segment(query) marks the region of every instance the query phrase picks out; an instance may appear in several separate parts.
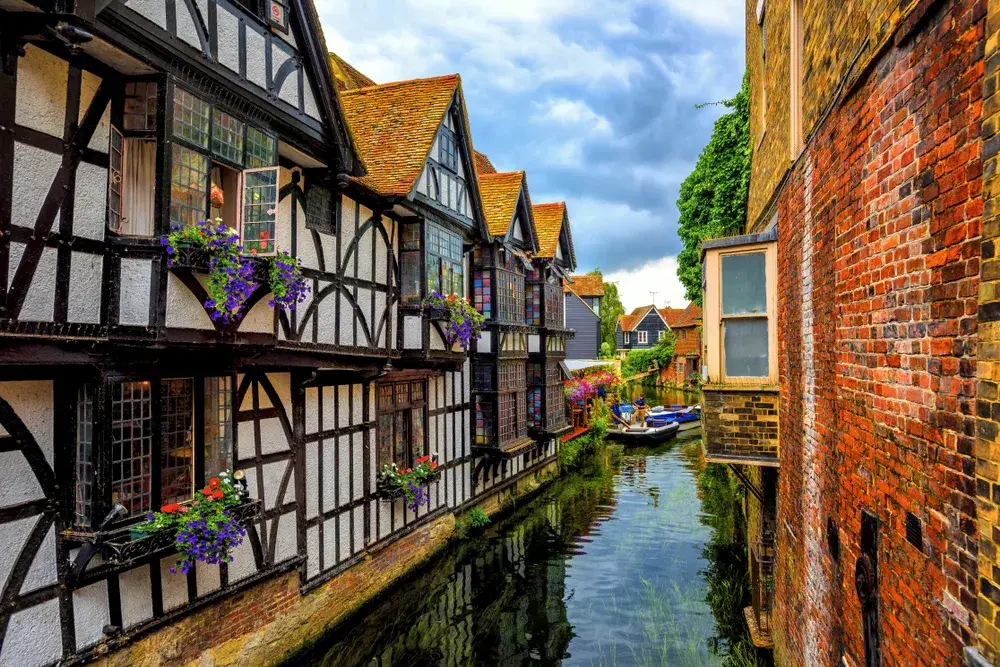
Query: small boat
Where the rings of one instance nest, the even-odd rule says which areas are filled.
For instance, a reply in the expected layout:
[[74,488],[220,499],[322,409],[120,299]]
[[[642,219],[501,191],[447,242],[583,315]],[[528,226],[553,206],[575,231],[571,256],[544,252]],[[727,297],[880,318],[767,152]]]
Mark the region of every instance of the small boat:
[[659,443],[675,437],[680,427],[678,423],[671,423],[658,426],[628,426],[621,424],[616,424],[610,428],[607,433],[608,438],[629,443]]
[[687,406],[672,406],[668,409],[661,406],[656,406],[649,411],[646,417],[646,426],[660,426],[672,423],[678,423],[680,431],[686,431],[698,428],[700,424],[701,414],[701,405]]

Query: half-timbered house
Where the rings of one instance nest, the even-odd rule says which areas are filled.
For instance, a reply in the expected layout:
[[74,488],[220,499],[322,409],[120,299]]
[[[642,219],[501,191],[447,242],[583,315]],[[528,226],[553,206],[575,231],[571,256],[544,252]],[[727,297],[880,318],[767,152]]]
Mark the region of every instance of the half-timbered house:
[[[233,593],[282,595],[282,617],[291,618],[344,573],[444,515],[462,509],[554,459],[558,443],[546,439],[535,458],[524,457],[480,477],[472,447],[472,375],[469,354],[446,341],[439,323],[421,313],[421,302],[431,290],[468,295],[472,248],[491,241],[479,194],[468,122],[458,76],[350,90],[337,82],[310,0],[146,0],[39,2],[0,0],[0,395],[0,522],[5,536],[0,554],[0,665],[72,664],[120,649],[125,665],[162,632],[173,632],[169,651],[155,650],[150,662],[187,662],[215,646],[279,622],[275,612],[248,616],[235,607]],[[248,532],[232,562],[175,573],[172,541],[134,539],[129,529],[163,504],[189,501],[208,478],[226,469],[244,477],[250,499],[238,513]],[[254,292],[231,322],[210,317],[206,254],[186,247],[169,264],[162,240],[171,229],[217,217],[237,234],[253,268]],[[436,455],[442,472],[417,512],[378,496],[375,473],[384,461],[409,463],[421,455]],[[287,251],[300,262],[311,293],[294,311],[270,306],[268,257]],[[225,623],[185,623],[208,612],[231,614]],[[326,604],[315,620],[332,622],[343,609]]]

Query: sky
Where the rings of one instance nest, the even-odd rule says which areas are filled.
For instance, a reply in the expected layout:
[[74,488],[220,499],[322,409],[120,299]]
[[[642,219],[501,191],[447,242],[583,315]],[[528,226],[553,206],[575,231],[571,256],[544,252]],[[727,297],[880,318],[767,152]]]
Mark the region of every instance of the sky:
[[627,310],[655,301],[658,306],[684,307],[684,291],[676,276],[678,193],[680,184],[693,167],[723,107],[695,105],[734,97],[743,77],[745,0],[316,0],[328,47],[378,83],[453,73],[460,73],[476,149],[487,154],[499,171],[526,170],[532,202],[567,201],[579,272],[600,268],[608,280],[616,281]]

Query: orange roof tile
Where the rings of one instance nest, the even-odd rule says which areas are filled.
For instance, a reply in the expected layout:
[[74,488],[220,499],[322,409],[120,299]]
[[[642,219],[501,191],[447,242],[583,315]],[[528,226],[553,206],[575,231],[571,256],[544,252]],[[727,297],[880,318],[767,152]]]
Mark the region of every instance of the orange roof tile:
[[397,82],[344,91],[341,96],[347,121],[356,140],[358,151],[367,166],[367,175],[354,179],[383,196],[407,196],[422,172],[439,127],[460,85],[459,74],[438,77]]
[[364,87],[369,87],[377,85],[374,81],[356,69],[349,63],[333,52],[328,53],[330,67],[340,91],[351,90]]
[[540,258],[553,258],[555,255],[564,218],[566,214],[566,207],[565,202],[557,202],[553,203],[539,204],[532,206],[535,223],[535,227],[539,242],[539,250],[536,256]]
[[603,278],[601,275],[575,275],[571,276],[572,284],[568,281],[564,281],[564,292],[573,292],[580,296],[595,297],[604,295]]
[[480,174],[495,174],[497,171],[493,164],[485,154],[475,151],[474,155],[476,172]]
[[524,178],[524,171],[499,173],[479,173],[479,188],[489,232],[491,236],[498,237],[505,236],[514,217],[521,188]]
[[682,309],[668,308],[658,309],[661,315],[667,323],[670,328],[677,328],[692,327],[697,325],[702,316],[701,308],[692,302],[686,308]]

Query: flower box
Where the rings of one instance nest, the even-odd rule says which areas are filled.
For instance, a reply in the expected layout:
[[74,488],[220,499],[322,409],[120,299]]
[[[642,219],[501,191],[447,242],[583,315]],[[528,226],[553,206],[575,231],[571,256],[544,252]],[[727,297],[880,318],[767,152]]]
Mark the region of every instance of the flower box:
[[[211,270],[211,256],[205,248],[189,244],[181,243],[175,248],[176,252],[171,258],[171,267],[175,270],[188,270],[196,273],[209,274]],[[270,266],[266,258],[260,257],[245,256],[243,260],[253,267],[252,277],[255,282],[262,284],[267,283],[269,279]]]
[[[103,557],[106,562],[117,565],[130,563],[154,554],[165,556],[175,550],[176,531],[170,530],[162,530],[152,533],[143,533],[132,526],[127,533],[100,543]],[[245,501],[226,510],[230,517],[239,523],[244,525],[259,517],[262,507],[261,501],[257,499]]]
[[[380,480],[376,484],[376,490],[375,494],[379,499],[387,501],[392,501],[405,497],[405,492],[403,488],[396,486],[391,486]],[[429,475],[423,483],[423,486],[428,486],[432,483],[439,481],[440,477],[440,471],[438,470]]]

